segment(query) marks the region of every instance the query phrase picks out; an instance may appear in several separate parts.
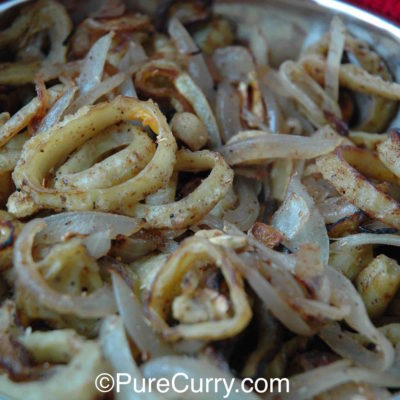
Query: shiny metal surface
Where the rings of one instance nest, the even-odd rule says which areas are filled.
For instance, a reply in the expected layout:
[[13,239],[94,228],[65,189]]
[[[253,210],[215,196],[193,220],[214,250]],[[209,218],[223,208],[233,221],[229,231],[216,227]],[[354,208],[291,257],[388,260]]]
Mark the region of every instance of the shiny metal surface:
[[9,9],[21,4],[27,2],[27,0],[11,0],[7,1],[6,1],[1,4],[0,5],[0,13],[4,12]]

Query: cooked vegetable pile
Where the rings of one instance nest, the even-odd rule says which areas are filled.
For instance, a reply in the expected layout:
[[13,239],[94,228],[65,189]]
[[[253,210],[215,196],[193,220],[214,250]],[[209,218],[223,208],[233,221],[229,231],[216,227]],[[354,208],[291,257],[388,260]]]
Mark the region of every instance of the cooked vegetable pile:
[[[400,264],[400,130],[389,128],[400,100],[400,89],[379,53],[347,31],[342,21],[335,16],[325,34],[302,50],[299,57],[272,67],[268,34],[262,25],[238,23],[234,5],[213,7],[208,1],[193,0],[152,7],[153,2],[140,2],[142,11],[128,9],[122,0],[99,1],[99,9],[90,11],[83,3],[40,0],[21,7],[0,34],[0,395],[12,399],[98,400],[103,397],[94,384],[97,374],[124,372],[138,379],[185,373],[192,377],[290,378],[290,393],[233,393],[231,399],[322,399],[389,399],[400,387]],[[104,398],[159,400],[162,394],[124,391]],[[188,393],[183,398],[209,399],[210,394]]]

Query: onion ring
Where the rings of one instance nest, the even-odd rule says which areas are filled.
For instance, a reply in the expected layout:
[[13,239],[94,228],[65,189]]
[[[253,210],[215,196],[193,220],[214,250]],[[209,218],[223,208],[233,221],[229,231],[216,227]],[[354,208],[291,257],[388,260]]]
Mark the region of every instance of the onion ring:
[[33,295],[37,303],[47,307],[60,313],[76,315],[85,318],[93,318],[102,317],[114,312],[116,308],[111,289],[105,286],[86,296],[79,296],[73,297],[63,294],[57,292],[48,286],[36,268],[35,263],[32,257],[32,248],[35,235],[46,227],[46,223],[41,220],[32,220],[23,229],[15,244],[14,257],[14,265],[16,270],[19,283]]
[[149,228],[166,229],[178,229],[185,228],[198,222],[223,198],[232,184],[233,178],[233,172],[219,154],[207,150],[195,152],[187,150],[182,150],[177,153],[177,161],[175,167],[175,171],[199,171],[212,168],[212,170],[209,176],[191,193],[181,200],[175,202],[160,205],[138,204],[131,207],[123,208],[123,214],[145,219]]
[[[119,210],[129,205],[133,205],[166,184],[172,175],[175,162],[175,154],[176,144],[165,118],[152,101],[143,102],[136,99],[119,96],[111,102],[101,103],[91,107],[85,107],[73,116],[44,133],[33,138],[25,144],[20,160],[12,176],[17,187],[29,194],[37,205],[42,208],[73,210],[90,210],[97,209],[107,211]],[[138,119],[145,125],[149,125],[158,136],[158,146],[153,158],[138,175],[110,188],[79,190],[61,190],[45,187],[43,183],[50,169],[66,158],[69,153],[107,127],[121,121],[127,121],[133,119]]]
[[[234,264],[221,247],[214,245],[207,240],[198,237],[186,239],[162,268],[157,275],[152,288],[150,299],[147,306],[148,315],[156,329],[160,330],[166,340],[175,341],[180,338],[193,339],[213,340],[227,338],[233,336],[244,329],[250,321],[252,314],[244,288],[242,280]],[[233,309],[233,314],[231,318],[218,321],[210,321],[193,324],[181,324],[174,326],[169,326],[166,321],[166,307],[181,290],[178,284],[186,273],[200,261],[214,262],[221,271],[230,290],[230,297]]]

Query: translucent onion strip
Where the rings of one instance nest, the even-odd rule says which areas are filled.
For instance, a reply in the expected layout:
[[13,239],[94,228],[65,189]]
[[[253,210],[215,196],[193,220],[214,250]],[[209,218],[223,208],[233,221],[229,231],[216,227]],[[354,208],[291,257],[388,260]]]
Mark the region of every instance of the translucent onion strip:
[[37,133],[48,130],[53,126],[60,121],[65,111],[70,105],[74,98],[77,91],[78,90],[76,86],[67,89],[63,95],[55,102],[41,122],[37,131]]
[[229,210],[224,213],[224,219],[234,224],[243,231],[247,231],[255,222],[259,216],[260,207],[256,191],[250,180],[239,176],[234,183],[234,187],[239,199],[239,203],[235,210]]
[[[29,125],[30,121],[36,116],[40,109],[41,105],[41,101],[38,97],[34,97],[28,104],[23,107],[16,113],[4,124],[0,128],[0,147],[4,145],[13,138],[16,134],[20,132]],[[47,90],[48,96],[48,100],[50,106],[59,99],[63,95],[64,89],[63,85],[58,85]]]
[[81,72],[77,80],[77,84],[79,89],[79,95],[81,96],[87,93],[101,82],[105,63],[109,49],[112,43],[113,33],[110,33],[98,39],[92,47],[85,58],[85,62],[81,70]]
[[235,165],[243,163],[251,164],[253,162],[265,161],[277,158],[308,159],[314,158],[320,155],[329,153],[335,149],[341,142],[340,137],[324,138],[320,138],[306,137],[294,135],[276,134],[269,134],[265,133],[256,137],[238,141],[224,146],[220,150],[227,162],[231,165]]
[[130,336],[130,337],[140,349],[145,359],[149,357],[153,358],[171,354],[174,352],[167,346],[161,340],[154,332],[150,324],[144,315],[143,308],[134,292],[117,272],[112,272],[112,281],[113,289],[119,313]]
[[[319,246],[321,262],[325,265],[328,265],[329,255],[329,240],[324,220],[311,197],[304,186],[300,181],[297,176],[293,176],[289,184],[287,194],[288,198],[279,210],[273,217],[273,225],[287,237],[285,244],[293,251],[298,251],[302,244],[311,243]],[[296,217],[292,218],[296,210],[297,212]],[[292,226],[292,220],[294,225]]]
[[337,102],[338,102],[339,92],[339,76],[340,66],[344,48],[345,40],[345,28],[339,17],[336,16],[332,19],[330,31],[330,40],[325,73],[325,90],[330,98]]
[[318,208],[327,224],[336,222],[342,219],[353,215],[359,211],[359,209],[342,197],[337,196],[329,198],[317,204]]
[[343,358],[350,359],[358,365],[361,366],[370,366],[372,369],[376,360],[376,354],[362,346],[359,342],[352,338],[350,332],[343,331],[337,323],[330,323],[321,330],[320,335],[321,339],[333,350]]
[[237,83],[241,81],[248,82],[249,74],[255,71],[255,66],[251,55],[247,48],[240,46],[228,46],[226,47],[216,49],[213,54],[213,60],[221,76],[230,83]]
[[222,145],[218,126],[213,112],[209,103],[195,82],[187,74],[183,73],[176,78],[175,83],[176,87],[180,93],[182,93],[192,106],[196,113],[206,126],[208,131],[211,149]]
[[[139,44],[134,42],[130,42],[128,49],[126,53],[119,63],[119,67],[120,71],[125,73],[129,72],[130,68],[132,64],[138,64],[146,60],[147,56],[143,47]],[[131,77],[130,76],[120,85],[120,92],[122,95],[137,98],[137,94]]]
[[121,72],[101,81],[83,94],[80,94],[68,108],[66,112],[69,114],[72,114],[79,110],[82,107],[86,105],[91,105],[95,103],[95,101],[113,90],[118,87],[127,79],[128,73],[123,73]]
[[225,143],[227,141],[241,130],[240,111],[240,99],[236,91],[230,83],[226,82],[222,82],[218,87],[216,98],[216,116],[221,128],[221,133]]
[[168,32],[175,42],[179,52],[184,55],[189,57],[187,69],[189,73],[197,85],[200,87],[210,104],[214,104],[215,96],[214,87],[213,89],[214,83],[204,58],[196,44],[194,42],[189,33],[178,18],[174,17],[169,21]]
[[305,400],[322,393],[341,384],[348,382],[363,382],[378,386],[397,388],[400,384],[398,377],[370,370],[366,368],[352,367],[350,361],[346,360],[340,360],[322,367],[318,367],[304,373],[296,375],[290,379],[290,393],[281,395],[284,400]]
[[284,234],[287,239],[292,239],[306,223],[310,216],[310,211],[304,199],[295,193],[291,193],[286,196],[282,205],[273,216],[273,218],[271,222],[274,227]]
[[115,239],[119,235],[130,236],[140,230],[144,225],[144,221],[139,219],[99,212],[67,212],[56,214],[43,218],[46,225],[45,229],[38,233],[37,238],[38,243],[45,244],[50,244],[62,241],[68,235],[88,235],[100,231],[108,231],[111,239]]
[[239,264],[241,272],[257,295],[265,304],[272,314],[286,326],[291,331],[301,335],[309,336],[314,334],[314,332],[301,317],[299,313],[293,309],[281,295],[278,290],[253,267],[248,266],[246,262],[242,262]]
[[179,52],[183,54],[190,54],[195,53],[199,50],[197,46],[194,42],[189,33],[183,25],[178,18],[175,17],[170,19],[168,26],[168,32],[174,40]]
[[379,245],[400,246],[400,236],[393,234],[383,234],[363,233],[357,234],[349,235],[339,239],[331,245],[331,251],[337,251],[344,248],[349,247],[356,247],[364,245]]
[[351,308],[350,314],[345,319],[348,325],[369,339],[375,346],[374,362],[369,367],[378,370],[386,370],[390,368],[394,361],[394,350],[391,344],[388,340],[372,323],[367,313],[365,305],[358,292],[349,279],[344,276],[343,274],[328,266],[327,273],[332,289],[331,301],[336,305],[349,305]]
[[[112,367],[115,374],[121,373],[128,374],[132,380],[136,380],[138,387],[142,384],[143,376],[132,355],[130,350],[130,346],[126,336],[121,318],[115,315],[111,315],[104,319],[100,333],[100,343],[105,357]],[[133,390],[132,385],[121,385],[120,392],[115,395],[117,400],[161,400],[160,396],[153,392],[142,393]]]

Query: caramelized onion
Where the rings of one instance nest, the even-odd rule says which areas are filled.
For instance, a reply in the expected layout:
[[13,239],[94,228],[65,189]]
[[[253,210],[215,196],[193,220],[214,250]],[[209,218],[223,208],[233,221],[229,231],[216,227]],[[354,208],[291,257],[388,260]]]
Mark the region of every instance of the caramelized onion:
[[26,226],[25,226],[17,240],[15,245],[14,258],[14,264],[17,275],[18,284],[28,291],[33,297],[37,303],[50,309],[63,314],[77,315],[83,318],[96,318],[105,316],[111,313],[115,312],[116,308],[112,293],[109,287],[105,286],[90,294],[85,296],[71,296],[60,293],[49,287],[36,267],[32,255],[32,248],[35,235],[46,227],[46,223],[42,220],[31,220]]
[[[176,144],[165,118],[151,101],[145,102],[126,97],[118,97],[111,102],[101,103],[91,107],[85,107],[62,123],[56,125],[48,131],[34,137],[25,145],[19,164],[14,171],[13,177],[16,185],[29,193],[39,206],[47,208],[64,208],[68,210],[92,210],[96,208],[106,211],[117,210],[124,208],[131,207],[150,193],[155,191],[167,183],[173,172]],[[43,186],[48,171],[86,141],[92,138],[105,128],[121,121],[136,120],[142,121],[145,125],[149,125],[159,136],[157,149],[152,159],[139,174],[112,187],[83,189],[79,190],[67,188],[63,190]],[[42,151],[35,151],[39,145]]]
[[[180,338],[193,339],[219,339],[231,337],[245,328],[251,319],[251,311],[241,278],[237,270],[237,266],[226,255],[222,247],[213,245],[208,240],[193,237],[185,240],[158,273],[153,285],[148,308],[149,317],[153,324],[163,335],[167,340],[175,341]],[[164,304],[171,304],[173,299],[179,292],[179,284],[186,272],[203,262],[213,262],[221,270],[230,293],[230,301],[232,305],[232,316],[226,319],[201,322],[192,324],[184,323],[174,326],[169,326],[167,322],[168,313]]]

